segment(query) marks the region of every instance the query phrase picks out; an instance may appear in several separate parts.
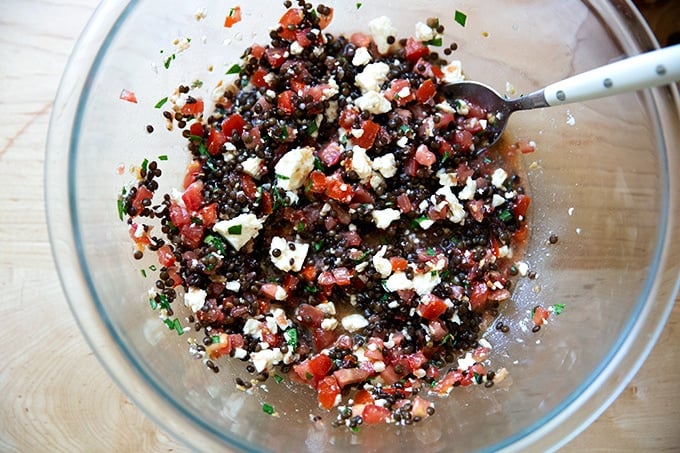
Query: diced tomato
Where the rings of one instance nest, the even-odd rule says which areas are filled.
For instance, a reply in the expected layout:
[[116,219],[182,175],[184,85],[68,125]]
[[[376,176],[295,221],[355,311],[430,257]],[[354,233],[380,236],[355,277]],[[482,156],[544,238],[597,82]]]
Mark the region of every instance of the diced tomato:
[[438,152],[441,158],[443,159],[447,159],[453,156],[453,148],[450,143],[442,139],[441,140],[437,140],[438,146],[439,144]]
[[187,103],[182,107],[181,112],[183,115],[190,116],[198,117],[198,116],[202,115],[204,108],[204,101],[201,99],[196,99],[195,102]]
[[429,101],[433,98],[436,93],[436,86],[431,79],[426,79],[421,85],[418,89],[415,97],[418,102],[423,104]]
[[185,207],[181,206],[175,202],[172,202],[169,208],[169,213],[170,219],[173,225],[180,228],[190,223],[191,219],[189,213]]
[[394,256],[389,258],[393,272],[398,272],[406,270],[406,269],[408,265],[408,261],[405,259],[401,257]]
[[470,304],[473,311],[478,311],[484,308],[488,298],[488,287],[485,282],[476,282],[472,284],[472,290],[470,296]]
[[380,129],[380,126],[376,123],[370,120],[367,120],[362,123],[361,129],[363,130],[363,134],[359,137],[352,138],[352,143],[363,148],[367,150],[371,148],[373,145]]
[[417,175],[417,171],[419,167],[418,163],[414,157],[411,157],[406,160],[404,167],[404,172],[407,176],[411,177],[415,177]]
[[309,190],[314,193],[322,193],[325,191],[327,183],[327,179],[325,175],[321,172],[317,170],[314,170],[310,173],[309,180],[311,183]]
[[314,351],[321,351],[329,347],[334,344],[337,338],[337,333],[334,331],[327,330],[320,328],[315,328],[313,336],[313,345]]
[[137,187],[137,191],[135,196],[132,202],[132,207],[134,207],[138,214],[145,208],[144,204],[144,200],[151,200],[153,196],[153,192],[150,191],[147,187],[142,185],[142,186]]
[[368,204],[374,204],[375,201],[371,192],[363,186],[360,185],[355,188],[354,198],[353,196],[351,203]]
[[357,47],[367,47],[371,44],[372,40],[370,36],[360,32],[354,32],[350,37],[350,42]]
[[301,30],[297,30],[295,34],[295,39],[300,46],[304,48],[309,47],[312,43],[313,42],[309,39],[308,34],[310,32],[310,28],[306,28]]
[[180,232],[182,241],[185,246],[193,249],[200,246],[202,241],[204,232],[204,228],[200,225],[195,224],[190,222],[180,228]]
[[292,274],[286,274],[286,275],[283,280],[282,285],[283,289],[289,294],[290,294],[296,290],[297,286],[299,283],[299,278]]
[[322,322],[325,317],[324,312],[317,308],[311,305],[307,304],[302,304],[297,307],[295,312],[295,316],[297,320],[301,322],[302,325],[309,327],[320,327]]
[[416,98],[408,80],[404,79],[396,79],[391,81],[389,89],[384,92],[384,97],[390,101],[394,101],[399,106],[403,106],[412,101]]
[[159,248],[157,252],[158,256],[159,262],[162,266],[169,267],[173,266],[176,260],[175,256],[172,250],[168,244],[165,244]]
[[273,198],[270,192],[266,190],[262,190],[261,193],[260,207],[263,214],[267,215],[273,213]]
[[318,156],[322,163],[327,167],[331,167],[335,165],[339,162],[343,152],[343,148],[336,142],[330,142],[325,146],[318,152]]
[[184,179],[183,186],[186,190],[196,179],[197,175],[201,172],[201,162],[194,160],[187,167]]
[[261,88],[269,88],[269,84],[266,82],[265,77],[269,72],[265,69],[260,67],[255,71],[251,77],[251,81],[256,87]]
[[264,55],[265,47],[259,44],[253,44],[251,47],[251,55],[256,58],[259,59]]
[[411,370],[415,370],[423,367],[427,363],[427,359],[421,350],[417,352],[412,354],[407,355],[407,360]]
[[209,357],[214,360],[220,357],[228,354],[232,351],[233,347],[231,343],[229,335],[223,333],[219,334],[220,341],[216,343],[209,344],[206,348],[206,352]]
[[371,376],[371,372],[366,370],[358,368],[342,368],[337,370],[333,374],[335,377],[340,388],[344,388],[345,386],[364,381]]
[[320,379],[327,375],[331,369],[333,365],[332,361],[327,355],[323,354],[318,354],[307,360],[309,361],[309,368],[312,374],[316,377]]
[[543,325],[548,318],[550,314],[550,312],[542,307],[537,305],[534,309],[533,314],[532,321],[533,319],[534,324],[539,326]]
[[209,133],[207,144],[207,148],[210,155],[214,156],[222,152],[222,146],[226,143],[227,139],[225,135],[220,131],[214,128],[212,128]]
[[316,270],[314,265],[307,265],[302,268],[300,272],[300,276],[305,280],[309,282],[315,281],[316,277]]
[[277,68],[281,66],[286,60],[286,50],[284,49],[267,47],[265,51],[265,56],[267,60],[272,68]]
[[240,6],[235,6],[229,10],[229,12],[225,18],[224,27],[231,28],[235,24],[241,21],[242,17],[241,16],[241,10]]
[[143,226],[133,223],[131,223],[129,227],[129,234],[135,243],[135,244],[140,250],[151,243],[149,235],[147,230],[145,230]]
[[457,130],[454,135],[454,143],[458,144],[462,151],[468,151],[473,144],[473,134],[466,130]]
[[252,201],[258,197],[258,189],[254,179],[249,175],[241,172],[240,177],[241,188],[246,196]]
[[391,415],[390,410],[384,407],[379,406],[372,404],[366,404],[362,412],[362,417],[363,423],[370,424],[386,423],[390,419]]
[[325,29],[331,22],[333,18],[334,13],[334,9],[330,7],[328,7],[328,12],[329,13],[325,14],[318,13],[319,21],[318,25],[321,30]]
[[434,319],[429,322],[428,326],[431,336],[434,341],[439,341],[443,339],[448,333],[446,327],[443,322],[437,319]]
[[482,222],[484,218],[484,201],[480,199],[481,200],[472,200],[467,202],[466,205],[470,214],[476,222]]
[[132,103],[138,103],[135,93],[126,89],[123,89],[119,95],[119,99]]
[[203,188],[203,181],[199,180],[190,184],[184,192],[181,197],[186,207],[190,211],[198,211],[202,207],[203,203],[203,196],[202,192]]
[[359,114],[358,110],[354,107],[351,106],[347,106],[341,111],[338,122],[340,126],[344,128],[350,130],[353,126],[355,121]]
[[529,230],[528,225],[524,224],[518,230],[513,233],[513,238],[516,242],[520,243],[524,243],[528,240]]
[[277,334],[270,331],[264,326],[261,331],[262,339],[263,342],[268,344],[272,348],[278,347],[283,343],[283,339],[282,335]]
[[295,31],[298,25],[303,21],[304,17],[304,11],[300,8],[289,8],[283,15],[280,19],[279,23],[282,27],[282,31],[278,34],[281,38],[292,42],[295,38]]
[[422,144],[417,147],[415,154],[415,159],[419,165],[430,167],[436,162],[436,155],[430,151],[426,144]]
[[341,175],[334,175],[334,176],[327,178],[327,184],[325,192],[329,197],[342,203],[346,204],[350,203],[354,195],[354,190],[352,186],[348,184],[343,181]]
[[375,401],[374,400],[373,396],[366,390],[364,389],[360,389],[356,394],[353,399],[355,404],[371,404]]
[[196,121],[191,124],[189,128],[190,134],[195,137],[203,137],[204,131],[202,124],[200,122]]
[[444,300],[433,294],[428,294],[421,297],[421,301],[417,309],[418,314],[422,317],[428,320],[432,320],[437,318],[443,314],[447,310],[447,306]]
[[421,58],[427,56],[430,52],[428,47],[423,42],[419,41],[412,37],[408,37],[405,48],[405,55],[406,59],[412,62],[416,62]]
[[243,129],[246,123],[242,116],[236,112],[225,119],[224,119],[221,126],[222,131],[227,139],[231,137],[235,131],[239,136],[243,131]]
[[260,290],[261,294],[270,299],[275,300],[283,300],[287,298],[287,294],[280,285],[273,283],[265,283],[261,285]]
[[291,90],[286,90],[278,95],[277,104],[279,109],[281,109],[285,114],[290,115],[295,112],[295,107],[293,103],[293,98],[297,95]]
[[169,278],[173,280],[174,284],[173,283],[173,287],[177,287],[183,283],[183,281],[181,277],[178,273],[175,267],[169,267],[167,271],[169,275]]
[[337,398],[340,393],[340,388],[335,377],[332,375],[324,377],[318,384],[318,402],[321,407],[328,410],[332,409],[336,405]]
[[335,282],[339,286],[346,286],[350,284],[353,273],[345,267],[339,267],[332,270],[332,272]]
[[433,405],[432,403],[424,399],[417,395],[413,400],[411,413],[413,417],[419,417],[423,419],[429,416],[427,409]]
[[401,193],[397,198],[397,205],[401,211],[401,212],[405,214],[410,212],[413,210],[413,206],[407,194],[405,193]]
[[519,194],[516,199],[515,203],[512,209],[513,215],[517,218],[521,216],[525,217],[529,207],[531,200],[529,196],[524,194]]

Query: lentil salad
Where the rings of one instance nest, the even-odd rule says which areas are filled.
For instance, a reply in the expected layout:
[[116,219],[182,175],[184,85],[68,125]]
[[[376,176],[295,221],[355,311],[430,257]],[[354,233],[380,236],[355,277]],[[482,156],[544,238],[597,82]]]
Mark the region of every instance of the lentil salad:
[[[191,309],[190,321],[203,338],[189,349],[216,373],[218,358],[228,356],[244,360],[261,381],[276,371],[317,390],[319,407],[339,410],[335,423],[355,428],[363,423],[413,424],[435,413],[429,395],[448,395],[454,387],[481,384],[491,387],[508,373],[485,366],[491,346],[480,335],[511,295],[511,274],[529,234],[526,216],[530,202],[513,159],[519,153],[494,149],[479,157],[475,152],[492,134],[496,116],[465,99],[446,101],[438,92],[439,86],[462,78],[460,61],[447,61],[429,47],[441,45],[443,28],[435,18],[417,24],[413,36],[399,40],[387,17],[372,20],[369,34],[333,35],[323,31],[334,16],[331,7],[286,1],[286,10],[266,45],[251,45],[231,70],[237,78],[207,115],[205,100],[191,96],[191,87],[179,86],[166,119],[182,130],[191,158],[181,190],[161,194],[162,200],[154,204],[161,169],[156,161],[143,163],[137,183],[119,198],[119,211],[126,216],[139,260],[146,250],[157,253],[161,269],[151,296],[152,307],[161,309],[166,324],[180,333],[185,330],[174,316],[173,302],[180,300]],[[154,235],[150,219],[159,221],[162,237]],[[457,46],[451,44],[443,53],[450,56]],[[239,378],[236,385],[246,388],[251,384]]]

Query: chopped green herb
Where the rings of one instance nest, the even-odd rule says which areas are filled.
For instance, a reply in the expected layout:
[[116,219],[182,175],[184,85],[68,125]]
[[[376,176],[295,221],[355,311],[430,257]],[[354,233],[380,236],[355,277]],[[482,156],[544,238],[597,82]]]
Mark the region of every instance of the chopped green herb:
[[456,10],[454,16],[454,20],[463,27],[465,27],[466,26],[467,16],[466,14],[458,10]]
[[361,8],[362,7],[362,3],[358,2],[360,3],[356,3],[356,8],[357,10]]
[[307,372],[305,372],[305,376],[307,380],[309,380],[313,378],[313,375],[311,373]]
[[209,235],[205,237],[204,241],[207,245],[215,247],[220,253],[220,254],[224,255],[225,253],[225,249],[224,244],[220,238],[212,235]]
[[314,168],[320,171],[324,171],[324,168],[322,163],[320,159],[316,156],[314,158]]
[[430,273],[430,274],[432,277],[436,277],[438,273],[436,270],[432,270]]
[[451,157],[450,153],[447,151],[443,155],[441,163],[442,162],[443,163]]
[[437,384],[438,382],[437,380],[433,380],[430,384],[430,388],[434,388]]
[[194,135],[190,135],[187,137],[189,141],[194,142],[198,142],[203,141],[203,137],[202,136]]
[[449,340],[453,338],[453,335],[449,333],[444,337],[440,343],[440,345],[445,345]]
[[154,272],[154,271],[158,270],[157,269],[156,265],[152,265],[154,264],[151,265],[148,267],[150,271]]
[[173,53],[165,59],[164,63],[164,67],[167,69],[169,69],[171,63],[176,57],[177,56]]
[[298,232],[300,232],[304,231],[305,227],[305,226],[304,222],[300,221],[299,221],[296,226],[295,230]]
[[180,321],[177,319],[172,320],[168,318],[163,321],[170,330],[174,330],[176,331],[178,335],[183,335],[184,331]]
[[437,37],[425,42],[425,44],[433,46],[442,46],[442,42],[443,42],[441,37]]
[[504,222],[507,222],[513,219],[513,217],[512,213],[508,210],[507,209],[498,214],[499,219]]
[[141,275],[145,278],[147,277],[147,274],[145,269],[141,269],[140,271]]
[[155,104],[154,108],[159,109],[168,101],[168,97],[167,96],[161,99]]
[[430,256],[434,256],[436,253],[435,249],[432,247],[428,247],[426,251],[427,255]]
[[203,85],[203,81],[197,79],[193,81],[191,85],[191,88],[201,88]]
[[125,204],[124,200],[122,196],[119,196],[117,200],[117,206],[119,218],[122,222],[124,220],[125,208]]
[[266,414],[272,415],[276,412],[275,411],[274,407],[266,403],[264,403],[263,402],[262,407],[263,412],[268,413]]
[[275,175],[277,179],[285,180],[289,180],[290,178],[291,177],[284,175],[276,173],[278,174]]
[[357,426],[351,426],[350,429],[351,431],[355,432],[355,433],[360,431],[360,428]]
[[553,305],[553,311],[555,314],[556,315],[560,315],[564,310],[566,306],[567,305],[559,303]]
[[404,124],[402,124],[399,129],[400,131],[405,133],[409,131],[410,131],[410,127],[408,125]]
[[159,304],[162,309],[168,310],[170,307],[169,300],[168,302],[167,296],[166,296],[162,294],[158,295],[158,300]]
[[199,217],[191,216],[190,219],[191,223],[195,224],[196,225],[203,225],[203,220]]
[[242,233],[242,225],[240,224],[236,224],[238,225],[233,225],[228,228],[228,234],[239,235]]
[[145,171],[147,171],[149,160],[145,158],[142,163],[141,165],[141,169]]
[[281,135],[279,136],[280,140],[285,141],[289,136],[287,127],[282,127],[281,130]]
[[158,158],[160,161],[166,161],[168,160],[168,156],[166,155],[159,155]]
[[293,347],[294,348],[297,346],[298,342],[298,333],[296,329],[292,328],[287,330],[284,333],[284,337],[286,340],[287,344]]
[[315,252],[319,252],[322,248],[324,244],[324,242],[323,240],[314,243],[313,246]]
[[149,298],[149,303],[152,310],[156,310],[157,309],[159,305],[158,304],[155,300],[154,298]]
[[317,121],[310,121],[307,126],[307,134],[311,136],[312,135],[316,132],[318,131],[318,126],[316,122]]
[[277,374],[274,374],[274,379],[277,384],[282,382],[283,381],[283,377]]
[[208,150],[205,144],[204,143],[200,143],[199,146],[199,154],[202,156],[208,156],[209,154]]
[[221,337],[218,335],[214,335],[210,337],[213,344],[216,344],[221,342]]
[[317,287],[311,285],[307,285],[306,287],[305,285],[304,291],[308,293],[312,293],[313,294],[318,292],[318,288],[315,288]]
[[226,73],[227,75],[234,74],[238,74],[241,70],[242,69],[240,65],[236,64],[234,64],[228,69]]

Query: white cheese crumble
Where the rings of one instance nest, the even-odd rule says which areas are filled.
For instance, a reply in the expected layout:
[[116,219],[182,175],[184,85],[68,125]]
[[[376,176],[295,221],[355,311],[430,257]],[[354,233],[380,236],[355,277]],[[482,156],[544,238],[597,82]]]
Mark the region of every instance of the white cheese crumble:
[[312,147],[305,147],[301,148],[295,148],[284,155],[275,166],[275,172],[277,179],[277,186],[287,190],[293,191],[303,186],[306,179],[314,168],[314,156]]
[[387,40],[389,36],[395,37],[397,33],[396,27],[394,28],[390,19],[386,16],[382,16],[374,19],[369,22],[368,26],[375,43],[376,43],[378,50],[381,54],[387,53],[390,47],[390,45]]
[[370,159],[367,155],[365,149],[356,145],[353,147],[353,151],[351,163],[351,168],[359,177],[361,182],[364,183],[368,182],[372,174],[372,163]]
[[[282,237],[275,236],[272,239],[269,252],[271,261],[277,268],[285,272],[291,271],[298,272],[300,271],[309,250],[309,244],[297,242],[290,242]],[[278,249],[278,252],[273,252]]]
[[203,306],[205,302],[207,295],[207,291],[194,287],[189,287],[188,291],[184,295],[184,305],[190,308],[195,313],[199,311]]
[[383,258],[387,250],[387,246],[383,245],[378,252],[373,256],[372,261],[373,265],[376,270],[381,276],[383,278],[387,278],[392,272],[392,266],[390,260]]
[[304,48],[296,41],[294,41],[290,46],[290,53],[294,55],[299,55],[303,52]]
[[465,187],[460,191],[458,195],[458,199],[463,200],[472,200],[476,191],[477,187],[476,181],[471,178],[473,177],[468,176]]
[[334,316],[336,314],[336,310],[335,306],[333,302],[327,302],[316,305],[318,306],[315,307],[320,310],[325,314],[330,316]]
[[526,262],[520,261],[516,263],[516,266],[520,275],[522,276],[526,276],[528,272],[529,268],[528,264]]
[[464,80],[462,73],[462,69],[461,62],[457,60],[453,60],[447,65],[441,68],[444,74],[443,83],[452,83]]
[[466,212],[464,208],[455,195],[451,190],[451,186],[443,186],[437,190],[436,194],[444,196],[446,201],[449,206],[449,210],[448,217],[453,223],[463,223],[466,217]]
[[497,188],[503,188],[503,184],[505,181],[508,175],[507,175],[506,171],[501,168],[497,168],[492,175],[491,181],[493,186]]
[[375,91],[368,91],[353,102],[360,109],[375,114],[388,113],[392,108],[391,103],[381,94]]
[[250,354],[252,360],[257,372],[262,372],[262,371],[271,369],[275,365],[281,362],[283,355],[278,347],[273,349],[264,349],[258,352],[254,352]]
[[240,288],[240,282],[235,280],[236,281],[229,281],[225,283],[225,289],[226,289],[233,292],[239,292]]
[[374,222],[378,228],[383,229],[388,228],[391,223],[396,220],[400,218],[400,211],[396,209],[391,208],[387,208],[382,210],[374,210],[371,214]]
[[352,60],[352,64],[355,66],[363,66],[371,62],[372,59],[370,54],[365,47],[360,47],[356,49],[355,54]]
[[396,160],[394,154],[389,153],[382,156],[376,157],[373,161],[373,169],[381,173],[383,177],[388,178],[395,176],[397,169]]
[[244,173],[245,173],[256,179],[260,178],[264,172],[263,171],[263,159],[256,157],[250,157],[243,162],[242,165]]
[[500,206],[505,203],[505,198],[497,194],[493,194],[491,206],[495,208]]
[[415,34],[414,36],[416,40],[421,41],[429,41],[435,38],[435,31],[430,27],[426,24],[422,22],[417,22],[415,25]]
[[327,318],[323,320],[321,324],[321,328],[324,330],[329,331],[335,330],[336,326],[337,327],[338,323],[337,319],[333,318]]
[[385,63],[379,62],[366,65],[362,72],[357,75],[355,79],[355,84],[363,93],[372,92],[379,92],[382,84],[387,80],[387,76],[389,72],[389,66]]
[[458,368],[461,370],[466,370],[470,367],[474,365],[476,362],[472,356],[472,352],[467,352],[464,358],[459,358],[458,361]]
[[354,332],[368,326],[369,321],[360,314],[352,314],[346,316],[342,319],[341,323],[344,329],[350,332]]
[[244,213],[232,219],[220,221],[213,226],[213,230],[218,233],[228,241],[236,250],[240,250],[249,240],[257,236],[263,224],[262,220],[258,219],[256,215],[249,213]]

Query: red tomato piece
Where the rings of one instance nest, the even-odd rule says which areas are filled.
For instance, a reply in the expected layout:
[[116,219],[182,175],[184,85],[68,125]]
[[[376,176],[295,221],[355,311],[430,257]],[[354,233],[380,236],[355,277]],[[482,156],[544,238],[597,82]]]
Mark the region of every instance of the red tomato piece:
[[252,201],[257,199],[258,194],[258,189],[256,184],[254,180],[249,174],[241,173],[240,178],[241,188],[246,196]]
[[281,38],[292,42],[295,38],[295,31],[298,25],[303,21],[304,17],[304,11],[300,8],[290,8],[283,14],[279,21],[279,23],[283,30],[279,34]]
[[366,390],[364,389],[360,389],[356,394],[353,399],[355,404],[373,404],[374,400],[373,396]]
[[329,347],[334,344],[337,338],[337,333],[334,331],[330,331],[319,328],[315,328],[313,336],[313,345],[314,351],[321,351]]
[[246,123],[240,114],[235,113],[226,118],[222,123],[221,126],[222,131],[227,139],[231,138],[232,134],[235,132],[240,135],[243,131],[243,129]]
[[269,88],[269,84],[266,82],[265,77],[269,72],[265,69],[260,67],[255,71],[251,77],[251,81],[256,87],[261,88]]
[[190,215],[186,208],[177,204],[176,202],[172,202],[169,208],[169,214],[172,224],[179,228],[180,228],[190,223]]
[[138,103],[135,93],[126,89],[122,89],[122,90],[119,96],[119,99],[132,103]]
[[358,368],[343,368],[336,370],[333,374],[335,377],[340,388],[343,388],[348,385],[365,381],[366,379],[370,377],[372,373],[370,371]]
[[335,377],[331,375],[332,376],[327,376],[318,383],[317,392],[318,390],[318,402],[321,407],[328,410],[332,409],[336,404],[337,397],[340,393],[340,388]]
[[266,190],[262,190],[260,204],[260,208],[263,214],[271,214],[273,211],[273,197],[270,192]]
[[319,28],[323,30],[324,29],[330,24],[333,18],[334,13],[334,9],[330,7],[327,7],[327,11],[326,14],[324,14],[318,13],[319,23]]
[[327,184],[325,192],[329,197],[342,203],[346,204],[350,203],[354,195],[354,190],[352,186],[348,184],[343,181],[341,175],[334,175],[334,176],[327,178]]
[[281,109],[285,114],[290,115],[295,112],[295,108],[293,100],[296,95],[292,90],[286,90],[278,95],[277,104],[279,109]]
[[250,51],[252,56],[258,59],[262,58],[263,54],[264,56],[265,47],[259,44],[253,44]]
[[226,143],[227,139],[225,135],[220,131],[214,128],[212,128],[209,133],[207,143],[207,147],[209,154],[214,156],[222,152],[222,146]]
[[419,396],[416,396],[413,401],[412,408],[411,412],[414,417],[418,416],[422,419],[428,417],[427,409],[432,406],[432,403],[424,399]]
[[324,312],[317,308],[308,304],[302,304],[297,307],[295,312],[295,316],[297,320],[301,322],[304,326],[311,327],[320,327],[322,322],[325,317]]
[[367,47],[371,44],[372,40],[370,36],[360,32],[355,32],[350,37],[350,42],[357,47]]
[[473,311],[477,311],[483,309],[488,299],[488,287],[485,282],[477,282],[472,284],[472,289],[470,297],[470,304]]
[[240,6],[235,6],[229,10],[229,12],[225,18],[224,27],[231,28],[235,24],[241,21],[242,19]]
[[311,186],[309,186],[309,190],[314,193],[322,193],[325,191],[327,183],[327,179],[325,175],[319,171],[315,170],[310,173],[309,180],[311,182]]
[[363,148],[367,150],[371,148],[373,145],[380,129],[380,126],[376,123],[370,120],[367,120],[362,123],[361,129],[363,130],[363,134],[359,137],[352,138],[352,143]]
[[309,368],[311,372],[316,378],[320,379],[326,376],[332,368],[333,364],[332,360],[328,356],[324,354],[318,354],[307,360],[309,361]]
[[318,156],[322,163],[327,167],[331,167],[335,165],[339,162],[343,152],[343,148],[336,142],[330,142],[325,146],[318,152]]
[[415,159],[417,163],[423,166],[429,167],[436,162],[436,155],[430,151],[426,144],[420,144],[416,150],[415,155]]
[[370,424],[386,423],[390,419],[391,415],[390,410],[384,407],[379,406],[372,404],[366,404],[362,412],[362,417],[363,423]]
[[335,282],[339,286],[346,286],[350,284],[353,273],[345,267],[339,267],[332,270],[332,272]]
[[480,199],[481,200],[472,200],[466,203],[467,208],[470,214],[476,222],[482,222],[484,218],[484,201]]
[[180,228],[180,233],[182,241],[185,246],[193,249],[199,247],[202,242],[204,232],[204,228],[200,225],[195,224],[190,222]]
[[460,146],[461,151],[468,151],[473,144],[473,134],[466,130],[457,130],[454,135],[454,142]]
[[144,204],[144,200],[151,200],[153,196],[153,192],[150,191],[147,187],[142,185],[137,188],[136,194],[132,202],[132,207],[135,208],[138,214],[145,208]]
[[168,244],[165,244],[159,248],[157,252],[158,256],[159,262],[162,266],[169,267],[173,266],[176,260],[175,256],[172,250]]
[[197,117],[203,114],[204,106],[204,101],[201,99],[196,99],[195,102],[187,103],[181,108],[181,113],[186,116],[192,116]]
[[405,193],[401,193],[397,198],[397,205],[401,211],[401,212],[405,214],[410,212],[413,210],[413,206],[407,194]]
[[385,91],[384,96],[390,101],[394,101],[399,106],[403,106],[412,101],[416,98],[408,80],[404,79],[396,79],[392,81],[391,80],[389,89]]
[[206,206],[200,209],[199,214],[203,221],[203,225],[208,228],[213,226],[217,220],[217,207],[215,202],[211,204]]
[[425,103],[429,101],[433,98],[436,93],[436,86],[431,79],[426,79],[421,85],[418,89],[415,96],[417,101],[420,103]]
[[512,209],[513,215],[517,218],[521,216],[525,217],[529,207],[531,200],[529,196],[524,194],[519,194],[516,199],[515,203]]
[[347,106],[341,111],[338,122],[340,126],[346,129],[351,129],[353,126],[355,121],[359,114],[358,110],[351,106]]
[[417,309],[418,314],[422,317],[428,320],[432,320],[437,318],[443,314],[447,310],[447,306],[444,300],[433,294],[428,294],[421,297],[421,301]]
[[428,46],[412,37],[408,37],[405,48],[405,55],[406,59],[412,62],[416,62],[421,58],[426,56],[430,53]]
[[198,211],[201,207],[203,203],[203,196],[202,192],[203,188],[203,182],[199,180],[192,183],[184,192],[181,197],[186,207],[189,211]]
[[538,306],[534,308],[533,313],[532,319],[535,325],[539,326],[543,325],[548,318],[550,314],[550,312],[542,307]]
[[[273,283],[263,283],[259,291],[266,297],[273,300],[281,300],[282,298],[280,294],[279,294],[282,287],[277,284]],[[288,293],[285,293],[286,298]]]
[[408,261],[405,259],[401,257],[394,256],[389,258],[393,272],[398,272],[406,270],[406,269],[408,265]]
[[194,182],[197,176],[201,171],[201,163],[198,161],[192,161],[187,167],[184,179],[183,186],[185,189]]
[[189,130],[191,135],[195,137],[203,137],[204,131],[202,124],[199,122],[195,122],[190,125]]

